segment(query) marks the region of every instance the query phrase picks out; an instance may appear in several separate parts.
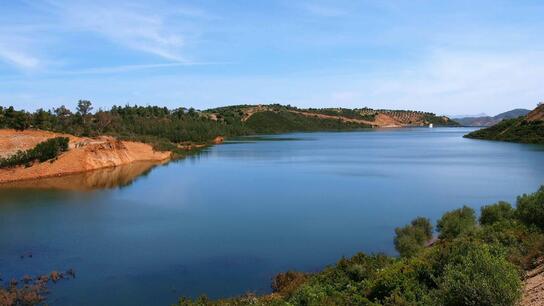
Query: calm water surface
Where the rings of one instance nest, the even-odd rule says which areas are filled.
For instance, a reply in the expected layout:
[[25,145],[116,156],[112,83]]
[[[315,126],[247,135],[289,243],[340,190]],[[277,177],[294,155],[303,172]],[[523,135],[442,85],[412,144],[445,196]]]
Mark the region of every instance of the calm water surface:
[[[92,191],[86,186],[69,191],[65,180],[54,191],[55,183],[18,186],[36,189],[0,189],[0,272],[5,279],[74,268],[78,278],[52,285],[51,305],[170,305],[181,295],[194,296],[205,293],[212,297],[232,296],[249,291],[268,293],[271,278],[275,273],[289,269],[315,271],[345,255],[350,256],[358,251],[395,253],[392,242],[394,227],[405,224],[417,215],[428,216],[434,220],[446,211],[466,204],[476,208],[500,200],[514,201],[517,194],[535,191],[544,181],[544,147],[462,139],[468,128],[444,129],[411,129],[341,133],[306,133],[272,136],[269,141],[242,141],[213,147],[198,156],[156,167],[149,172],[146,167],[72,179],[74,183],[108,187],[117,184],[103,181],[110,177],[123,186]],[[130,183],[126,173],[144,174]],[[33,257],[21,259],[19,255],[32,252]]]

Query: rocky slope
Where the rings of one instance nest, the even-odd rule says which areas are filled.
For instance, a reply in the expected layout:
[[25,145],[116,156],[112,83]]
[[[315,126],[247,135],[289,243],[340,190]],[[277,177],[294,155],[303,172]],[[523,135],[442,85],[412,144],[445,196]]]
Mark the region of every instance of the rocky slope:
[[29,167],[19,167],[11,169],[0,169],[0,183],[48,177],[52,177],[129,164],[138,161],[150,161],[161,162],[170,158],[171,153],[155,151],[150,145],[136,142],[120,141],[112,137],[84,138],[35,130],[16,131],[12,130],[0,130],[0,155],[8,156],[19,150],[26,150],[47,139],[62,136],[70,138],[69,149],[54,160],[41,163],[36,163]]

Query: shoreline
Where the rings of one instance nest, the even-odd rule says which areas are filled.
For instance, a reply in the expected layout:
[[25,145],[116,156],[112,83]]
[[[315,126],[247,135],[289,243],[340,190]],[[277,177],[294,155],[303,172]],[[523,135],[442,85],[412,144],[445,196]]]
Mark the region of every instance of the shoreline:
[[154,162],[161,164],[171,159],[173,155],[171,151],[155,151],[151,145],[145,143],[129,141],[122,141],[110,136],[101,136],[94,138],[87,138],[38,130],[15,131],[11,130],[0,130],[0,147],[4,153],[13,153],[19,150],[28,150],[40,142],[50,138],[62,136],[70,138],[69,150],[61,154],[55,159],[39,163],[35,163],[29,167],[21,166],[5,169],[0,169],[0,184],[41,179],[55,177],[59,177],[126,165],[136,162]]

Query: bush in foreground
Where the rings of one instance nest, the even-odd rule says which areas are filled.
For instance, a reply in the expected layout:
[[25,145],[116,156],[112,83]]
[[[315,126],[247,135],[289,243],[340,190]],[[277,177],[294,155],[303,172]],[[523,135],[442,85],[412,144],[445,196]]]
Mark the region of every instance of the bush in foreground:
[[527,224],[537,226],[540,230],[544,230],[544,185],[535,193],[527,195],[525,194],[519,197],[517,203],[517,214],[520,220]]
[[439,237],[441,239],[452,239],[458,237],[463,234],[471,232],[475,229],[476,225],[476,219],[474,210],[472,208],[465,206],[461,208],[445,213],[442,217],[437,223],[437,229],[440,234]]
[[514,211],[512,207],[509,203],[501,201],[495,204],[484,206],[481,209],[481,215],[479,220],[480,224],[484,225],[488,225],[493,224],[500,221],[511,220],[514,216]]
[[439,287],[440,304],[454,306],[461,305],[500,306],[515,305],[517,301],[521,298],[521,286],[520,275],[516,267],[502,256],[493,253],[486,244],[479,244],[469,250],[466,255],[458,258],[458,260],[448,263],[445,268]]
[[411,222],[411,224],[395,229],[396,236],[394,240],[395,247],[396,249],[402,257],[409,257],[418,253],[432,237],[432,225],[429,219],[421,217],[418,217]]

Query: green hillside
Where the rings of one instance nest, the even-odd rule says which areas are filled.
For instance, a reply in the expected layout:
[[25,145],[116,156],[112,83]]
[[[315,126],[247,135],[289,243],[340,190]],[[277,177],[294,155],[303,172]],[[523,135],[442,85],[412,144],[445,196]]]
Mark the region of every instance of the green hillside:
[[513,119],[504,120],[493,126],[473,132],[464,136],[468,138],[503,141],[536,144],[544,144],[544,105],[541,105],[526,116]]
[[183,108],[169,109],[165,107],[151,106],[114,106],[108,110],[94,110],[90,101],[80,100],[77,109],[73,111],[63,106],[49,110],[39,109],[34,112],[16,110],[12,107],[0,107],[0,128],[10,128],[20,130],[33,128],[82,136],[112,135],[120,138],[151,143],[158,149],[173,150],[179,143],[206,143],[218,136],[230,137],[257,134],[270,134],[303,131],[338,131],[387,126],[387,127],[426,126],[432,123],[436,126],[454,126],[458,124],[448,118],[425,112],[398,110],[375,110],[367,108],[355,109],[332,108],[314,109],[304,109],[276,104],[264,105],[235,105],[201,111],[191,108]]

